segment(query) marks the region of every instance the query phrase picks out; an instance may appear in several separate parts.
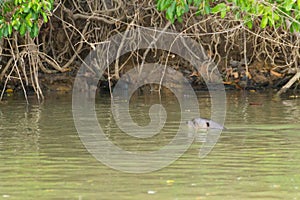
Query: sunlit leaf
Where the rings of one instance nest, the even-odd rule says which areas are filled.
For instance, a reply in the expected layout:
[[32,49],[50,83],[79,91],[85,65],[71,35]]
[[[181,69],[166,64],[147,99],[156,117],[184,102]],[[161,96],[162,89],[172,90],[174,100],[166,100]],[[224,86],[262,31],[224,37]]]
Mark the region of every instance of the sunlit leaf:
[[226,10],[222,10],[224,11],[221,11],[221,18],[224,18],[226,15]]
[[272,17],[268,16],[268,20],[269,26],[273,26],[274,24],[274,19]]
[[253,22],[252,21],[248,21],[247,20],[246,25],[249,29],[252,29],[253,27]]
[[292,8],[294,4],[294,1],[292,0],[286,0],[284,6],[284,8],[288,11],[290,11]]
[[210,10],[212,11],[210,12],[214,13],[218,13],[223,11],[226,10],[226,6],[227,7],[225,3],[222,3],[218,4]]
[[177,17],[179,17],[183,15],[184,13],[184,8],[181,6],[176,6],[176,13]]
[[45,12],[41,12],[41,14],[45,23],[49,22],[48,21],[48,17]]
[[162,0],[158,0],[156,4],[156,7],[158,11],[162,11],[161,8],[161,4]]
[[23,36],[25,35],[26,31],[26,24],[24,23],[22,23],[19,30],[20,31],[20,35]]
[[265,14],[262,18],[260,26],[262,27],[260,28],[265,28],[268,22],[268,16],[266,15]]
[[274,13],[273,12],[273,17],[275,21],[276,21],[280,20],[280,16],[278,14]]
[[166,14],[166,18],[172,22],[173,24],[175,20],[174,16],[175,17],[176,2],[177,1],[173,1],[172,5],[167,9]]
[[29,4],[24,4],[22,5],[23,11],[24,13],[28,13],[30,11],[31,7],[30,8]]
[[300,32],[300,28],[298,24],[294,22],[291,24],[291,32]]
[[7,27],[8,31],[8,35],[11,35],[12,33],[12,25],[10,24],[9,23]]

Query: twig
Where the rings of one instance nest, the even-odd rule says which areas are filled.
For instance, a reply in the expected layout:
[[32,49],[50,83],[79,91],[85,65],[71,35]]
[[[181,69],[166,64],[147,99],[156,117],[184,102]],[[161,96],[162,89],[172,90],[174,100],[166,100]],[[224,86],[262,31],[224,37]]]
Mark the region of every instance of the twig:
[[296,81],[300,79],[300,72],[298,69],[298,72],[288,81],[289,82],[285,84],[276,94],[277,97],[278,95],[278,97],[282,94],[286,92]]

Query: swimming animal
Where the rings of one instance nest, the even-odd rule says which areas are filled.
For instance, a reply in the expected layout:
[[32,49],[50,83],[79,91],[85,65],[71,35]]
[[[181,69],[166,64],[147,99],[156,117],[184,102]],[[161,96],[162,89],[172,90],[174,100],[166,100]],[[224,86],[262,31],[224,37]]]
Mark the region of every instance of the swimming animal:
[[194,118],[194,119],[187,121],[188,126],[197,130],[200,129],[206,129],[206,130],[210,128],[211,129],[218,129],[225,130],[227,129],[223,126],[219,124],[218,123],[208,119],[202,118]]

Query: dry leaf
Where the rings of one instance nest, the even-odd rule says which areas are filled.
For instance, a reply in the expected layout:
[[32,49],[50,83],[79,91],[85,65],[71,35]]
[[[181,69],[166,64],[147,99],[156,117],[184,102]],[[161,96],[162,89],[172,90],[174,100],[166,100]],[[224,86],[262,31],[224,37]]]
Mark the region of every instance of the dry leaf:
[[283,75],[273,70],[270,70],[270,74],[280,78],[281,77],[283,77]]

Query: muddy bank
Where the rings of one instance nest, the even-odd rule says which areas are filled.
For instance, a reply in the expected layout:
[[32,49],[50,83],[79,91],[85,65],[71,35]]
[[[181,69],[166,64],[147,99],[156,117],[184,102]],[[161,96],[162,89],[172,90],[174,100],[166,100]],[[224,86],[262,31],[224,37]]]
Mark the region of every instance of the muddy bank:
[[[246,70],[245,63],[246,62],[230,60],[227,67],[222,66],[218,66],[225,89],[230,90],[258,90],[273,89],[278,90],[289,81],[295,72],[292,70],[283,74],[273,69],[272,65],[256,61],[247,66],[248,71]],[[71,93],[76,74],[76,71],[70,72],[49,74],[41,73],[39,75],[39,83],[41,88],[44,93],[50,92]],[[189,82],[194,89],[195,90],[207,90],[204,78],[207,68],[200,67],[196,69],[185,63],[181,63],[177,58],[170,61],[172,69],[179,71]],[[28,95],[34,95],[34,88],[31,84],[26,85],[23,79],[24,89],[23,89],[20,81],[15,79],[10,79],[7,83],[4,93],[4,96],[8,95],[12,95],[15,93],[21,93],[25,90]],[[116,78],[112,78],[108,83],[108,74],[106,71],[99,81],[97,87],[98,91],[105,92],[110,92],[109,86],[113,88],[118,81]],[[158,89],[158,86],[154,84],[150,85],[149,84],[140,88],[138,92],[142,94],[147,94],[153,92]],[[122,71],[121,76],[125,76],[127,71],[133,68],[135,64],[131,62],[126,64]],[[5,81],[0,82],[0,90],[3,91]],[[176,77],[171,80],[175,83],[175,87],[179,87],[180,83],[176,83]],[[290,89],[293,90],[297,89],[299,82]],[[160,72],[153,72],[159,76],[160,76]],[[214,81],[214,77],[210,77],[212,82]],[[83,89],[88,86],[82,85]],[[166,76],[169,73],[167,69]],[[128,84],[130,84],[129,80]]]

